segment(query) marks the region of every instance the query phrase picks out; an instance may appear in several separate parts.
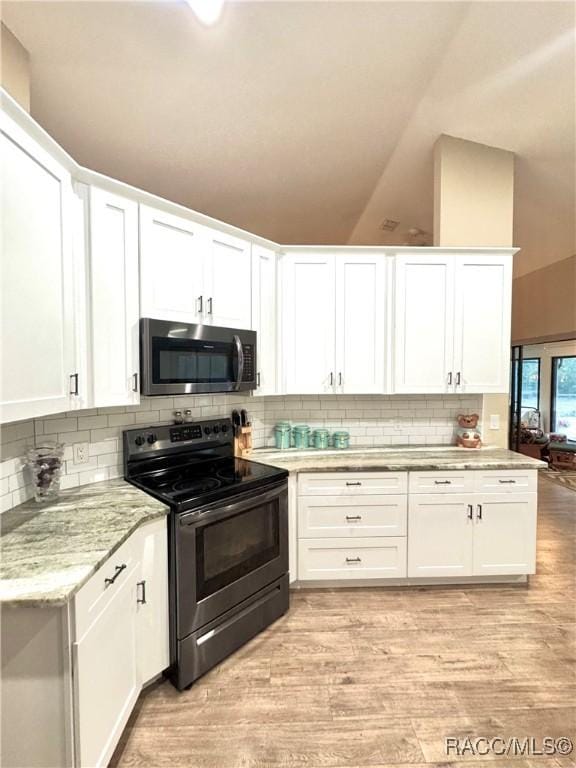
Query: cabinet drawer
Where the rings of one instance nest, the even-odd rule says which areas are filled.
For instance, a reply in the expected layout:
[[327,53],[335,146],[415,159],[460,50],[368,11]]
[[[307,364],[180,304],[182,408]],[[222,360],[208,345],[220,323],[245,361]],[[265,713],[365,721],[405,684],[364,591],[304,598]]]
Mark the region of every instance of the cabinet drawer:
[[537,470],[488,470],[486,471],[476,471],[475,474],[476,485],[475,490],[479,492],[495,492],[499,493],[516,492],[537,492]]
[[[80,640],[85,632],[108,605],[118,590],[123,584],[139,559],[140,531],[135,531],[110,557],[96,572],[80,590],[75,597],[74,603],[75,615],[76,641]],[[113,579],[112,584],[108,581]]]
[[474,491],[474,472],[469,470],[462,471],[452,471],[440,472],[436,471],[422,472],[409,472],[409,493],[414,494],[449,493],[465,493]]
[[311,496],[298,498],[298,527],[300,538],[312,538],[386,536],[405,536],[407,527],[407,495],[365,495],[353,498],[343,496]]
[[299,475],[298,486],[298,492],[300,496],[308,496],[312,495],[329,496],[357,495],[370,494],[374,495],[383,494],[399,494],[406,493],[407,485],[407,473],[403,472],[378,473],[356,472],[328,472],[324,473],[303,473]]
[[299,579],[303,581],[326,580],[400,578],[406,576],[406,537],[383,537],[378,539],[372,538],[312,539],[300,539],[299,544],[299,563],[298,567]]

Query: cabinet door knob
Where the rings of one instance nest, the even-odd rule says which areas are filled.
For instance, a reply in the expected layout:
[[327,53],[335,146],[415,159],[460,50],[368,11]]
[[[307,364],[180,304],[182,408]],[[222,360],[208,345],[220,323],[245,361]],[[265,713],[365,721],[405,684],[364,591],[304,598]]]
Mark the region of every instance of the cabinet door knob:
[[74,396],[78,396],[79,392],[79,373],[75,373],[70,376],[70,389],[69,394]]
[[132,377],[133,380],[132,389],[133,392],[138,392],[138,378],[139,374],[138,373],[134,373]]
[[452,385],[452,372],[449,372],[448,375],[448,385]]
[[127,564],[123,564],[115,567],[115,573],[113,577],[109,578],[105,578],[105,586],[109,586],[113,584],[122,572],[127,568]]
[[212,315],[213,313],[213,299],[214,298],[210,297],[207,302],[208,305],[207,314]]
[[333,386],[334,382],[334,376],[333,372],[330,372],[330,386]]
[[482,504],[478,504],[477,507],[477,518],[478,520],[482,520]]
[[197,299],[197,313],[202,314],[203,312],[203,297],[201,294]]
[[146,604],[146,582],[147,581],[143,580],[139,582],[137,582],[137,587],[141,589],[141,597],[137,598],[137,603],[142,604]]
[[468,519],[471,520],[473,519],[473,506],[474,505],[471,504],[467,505],[468,511]]
[[261,375],[259,371],[257,374],[257,387],[260,387],[261,385]]
[[339,382],[338,382],[341,387],[342,383],[342,374],[343,373],[339,372],[338,377],[339,378]]
[[456,386],[460,386],[461,380],[461,373],[459,372],[457,372],[456,377]]

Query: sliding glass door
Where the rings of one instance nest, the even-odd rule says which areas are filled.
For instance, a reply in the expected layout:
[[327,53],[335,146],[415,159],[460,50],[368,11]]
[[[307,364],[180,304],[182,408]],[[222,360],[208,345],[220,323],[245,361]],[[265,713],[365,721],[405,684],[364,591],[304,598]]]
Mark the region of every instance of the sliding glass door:
[[576,356],[561,356],[552,358],[551,414],[551,431],[566,434],[569,440],[576,440]]

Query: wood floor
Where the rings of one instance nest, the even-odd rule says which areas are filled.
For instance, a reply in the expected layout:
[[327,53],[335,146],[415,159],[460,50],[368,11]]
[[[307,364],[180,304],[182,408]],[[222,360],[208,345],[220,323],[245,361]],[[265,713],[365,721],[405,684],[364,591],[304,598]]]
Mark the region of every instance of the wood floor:
[[576,493],[541,479],[538,533],[538,572],[527,587],[499,587],[322,590],[293,592],[290,613],[181,695],[167,681],[155,685],[142,695],[111,764],[115,766],[161,766],[197,768],[348,768],[354,767],[420,768],[469,766],[471,760],[486,768],[552,768],[576,766],[576,752],[570,757],[461,757],[445,755],[445,737],[569,737],[576,741]]

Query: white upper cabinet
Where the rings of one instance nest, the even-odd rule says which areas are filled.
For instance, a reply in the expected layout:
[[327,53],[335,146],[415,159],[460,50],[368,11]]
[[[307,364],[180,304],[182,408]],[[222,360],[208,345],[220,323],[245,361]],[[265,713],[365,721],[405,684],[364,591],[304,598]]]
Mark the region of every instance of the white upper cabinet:
[[229,235],[196,223],[190,220],[140,205],[140,316],[191,323],[206,323],[226,327],[250,329],[251,325],[251,245],[249,241]]
[[336,373],[335,364],[335,262],[333,254],[296,253],[283,255],[281,260],[282,278],[282,324],[281,361],[284,384],[285,394],[331,393],[335,391]]
[[441,252],[419,253],[397,255],[395,266],[394,391],[398,393],[475,393],[508,392],[509,380],[512,251],[470,253]]
[[251,242],[215,230],[205,229],[206,245],[205,252],[204,273],[205,277],[203,293],[205,298],[204,321],[217,326],[245,329],[251,329]]
[[92,406],[130,405],[139,403],[139,301],[138,278],[138,203],[93,187],[89,191],[90,237],[90,276],[92,356]]
[[456,257],[455,273],[454,378],[455,391],[466,393],[506,393],[509,388],[510,349],[511,339],[511,306],[512,256],[486,253],[475,256],[465,255]]
[[385,314],[387,302],[386,287],[386,257],[382,254],[352,255],[335,255],[336,276],[336,392],[346,394],[376,394],[385,392]]
[[7,422],[74,409],[80,387],[75,334],[75,315],[84,311],[84,297],[76,292],[73,241],[73,192],[70,174],[58,161],[2,112],[0,116],[0,132],[3,193],[1,203],[2,255],[2,276],[0,292],[2,339],[2,361],[0,379],[1,421]]
[[453,285],[454,279],[452,257],[448,254],[430,254],[412,253],[396,257],[395,266],[394,360],[394,391],[398,393],[440,393],[448,391],[452,380],[453,332]]
[[276,336],[277,325],[276,318],[277,297],[276,292],[276,269],[277,255],[273,250],[257,245],[252,245],[252,328],[257,334],[257,388],[253,394],[258,395],[272,395],[277,393],[276,348],[277,343]]
[[205,299],[203,292],[206,242],[204,228],[190,220],[141,205],[140,212],[140,317],[196,323],[203,322]]

